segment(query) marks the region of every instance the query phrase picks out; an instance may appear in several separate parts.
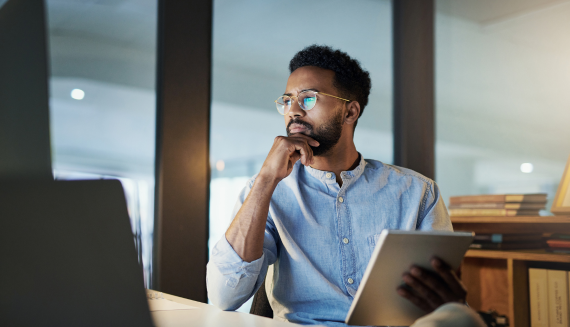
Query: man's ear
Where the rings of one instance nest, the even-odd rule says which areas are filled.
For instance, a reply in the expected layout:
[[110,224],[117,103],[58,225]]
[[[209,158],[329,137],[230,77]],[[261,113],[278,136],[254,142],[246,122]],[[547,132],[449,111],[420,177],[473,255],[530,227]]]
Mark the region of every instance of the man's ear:
[[352,101],[347,104],[347,110],[345,114],[344,121],[345,124],[348,124],[353,125],[358,119],[359,118],[361,109],[360,108],[360,104],[356,101]]

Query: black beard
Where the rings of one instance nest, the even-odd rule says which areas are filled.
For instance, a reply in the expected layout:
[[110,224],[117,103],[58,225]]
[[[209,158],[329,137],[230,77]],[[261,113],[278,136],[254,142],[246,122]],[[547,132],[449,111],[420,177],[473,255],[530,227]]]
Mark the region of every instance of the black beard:
[[338,113],[322,125],[317,128],[317,132],[315,133],[312,125],[297,118],[291,120],[287,126],[286,130],[288,136],[291,136],[290,129],[290,125],[295,124],[302,125],[307,128],[307,132],[305,134],[321,144],[317,147],[310,146],[314,156],[323,156],[330,152],[330,151],[338,142],[341,136],[342,130],[342,111],[338,111]]

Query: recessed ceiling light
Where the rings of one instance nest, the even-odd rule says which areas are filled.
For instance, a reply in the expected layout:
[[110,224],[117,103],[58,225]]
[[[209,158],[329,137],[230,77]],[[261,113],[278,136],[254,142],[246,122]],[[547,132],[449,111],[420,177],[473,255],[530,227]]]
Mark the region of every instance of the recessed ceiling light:
[[71,97],[74,99],[78,100],[82,100],[84,98],[85,94],[85,92],[83,90],[79,89],[73,89],[71,92]]
[[216,169],[219,171],[223,171],[225,167],[225,164],[223,160],[218,160],[216,163]]
[[531,173],[533,170],[533,164],[531,163],[522,163],[520,167],[521,172],[526,173]]

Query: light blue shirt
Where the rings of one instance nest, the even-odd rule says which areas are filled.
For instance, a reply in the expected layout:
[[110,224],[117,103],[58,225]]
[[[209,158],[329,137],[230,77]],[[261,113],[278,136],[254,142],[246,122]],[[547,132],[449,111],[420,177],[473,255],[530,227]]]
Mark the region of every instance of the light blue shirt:
[[[265,231],[263,254],[259,259],[249,263],[242,260],[224,237],[215,245],[207,269],[207,285],[209,297],[213,304],[224,310],[235,310],[254,295],[263,282],[269,265],[274,265],[273,278],[268,281],[268,298],[274,313],[274,319],[303,324],[317,324],[331,326],[345,326],[344,321],[359,286],[380,233],[384,229],[407,230],[452,230],[451,222],[437,186],[433,181],[411,170],[382,163],[378,161],[362,159],[354,170],[341,173],[342,187],[339,187],[334,173],[303,166],[298,160],[290,175],[279,183],[272,196]],[[235,216],[252,188],[255,178],[253,177],[241,193],[233,214]]]

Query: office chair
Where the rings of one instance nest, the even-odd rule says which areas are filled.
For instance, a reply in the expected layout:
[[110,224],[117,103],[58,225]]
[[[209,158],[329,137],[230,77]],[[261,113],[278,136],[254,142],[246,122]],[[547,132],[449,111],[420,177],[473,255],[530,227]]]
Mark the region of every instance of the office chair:
[[254,297],[250,311],[250,314],[271,318],[273,318],[273,311],[269,303],[266,291],[265,282],[265,278],[262,285],[256,293]]

